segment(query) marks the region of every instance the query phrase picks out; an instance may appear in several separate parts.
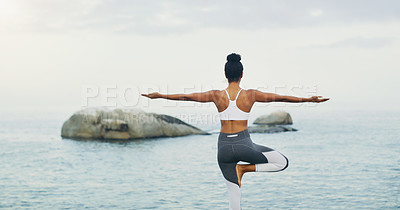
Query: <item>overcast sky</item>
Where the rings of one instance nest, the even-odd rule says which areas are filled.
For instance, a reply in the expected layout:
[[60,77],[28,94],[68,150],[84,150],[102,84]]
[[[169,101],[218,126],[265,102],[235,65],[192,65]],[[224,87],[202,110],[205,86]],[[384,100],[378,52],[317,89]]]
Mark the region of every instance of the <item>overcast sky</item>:
[[[194,92],[212,89],[221,89],[226,86],[223,71],[226,55],[235,52],[242,55],[242,62],[245,68],[241,86],[287,95],[306,96],[317,94],[332,98],[326,107],[351,108],[393,109],[400,106],[400,97],[398,97],[400,69],[400,1],[394,0],[371,1],[367,0],[327,1],[320,0],[266,1],[178,1],[90,0],[0,0],[0,93],[2,110],[15,111],[32,108],[41,109],[64,107],[73,111],[85,104],[83,98],[97,91],[99,95],[87,101],[89,106],[103,105],[107,88],[119,95],[117,99],[107,100],[115,105],[142,107],[149,104],[137,95],[141,92],[146,92],[149,87],[165,92]],[[125,101],[121,101],[121,93],[125,93]],[[153,106],[164,106],[156,101]]]

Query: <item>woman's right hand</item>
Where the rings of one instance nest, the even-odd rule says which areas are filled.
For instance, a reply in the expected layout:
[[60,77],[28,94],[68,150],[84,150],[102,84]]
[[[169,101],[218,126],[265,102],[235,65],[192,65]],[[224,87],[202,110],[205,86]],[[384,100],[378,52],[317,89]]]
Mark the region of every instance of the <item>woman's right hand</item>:
[[154,93],[144,94],[140,94],[143,96],[150,98],[150,99],[161,98],[161,94],[157,92],[152,92]]
[[322,96],[313,96],[309,98],[309,102],[313,102],[317,103],[324,102],[330,99],[331,98],[322,98]]

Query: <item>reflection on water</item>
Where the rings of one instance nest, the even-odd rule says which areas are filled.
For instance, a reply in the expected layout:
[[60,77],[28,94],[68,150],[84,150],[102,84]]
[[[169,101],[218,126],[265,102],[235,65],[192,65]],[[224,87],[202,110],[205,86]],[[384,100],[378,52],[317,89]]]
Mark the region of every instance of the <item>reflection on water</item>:
[[[60,121],[45,121],[38,122],[2,120],[0,131],[0,208],[69,208],[168,209],[227,209],[228,199],[224,181],[217,165],[216,152],[217,134],[171,138],[146,139],[124,142],[74,141],[59,137]],[[374,116],[361,114],[356,116],[340,115],[335,114],[333,118],[321,116],[298,119],[294,127],[299,128],[298,132],[271,134],[251,134],[253,141],[276,149],[286,155],[290,161],[289,169],[278,173],[249,173],[245,175],[242,184],[242,205],[243,209],[290,208],[332,209],[339,208],[364,209],[391,208],[399,207],[400,187],[400,171],[399,140],[399,115],[383,114]]]

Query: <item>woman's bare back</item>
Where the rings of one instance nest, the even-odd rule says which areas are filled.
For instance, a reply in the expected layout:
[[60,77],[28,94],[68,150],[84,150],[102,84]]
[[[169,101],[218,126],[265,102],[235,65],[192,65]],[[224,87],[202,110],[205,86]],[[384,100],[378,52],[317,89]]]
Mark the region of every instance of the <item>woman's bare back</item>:
[[[226,133],[234,133],[242,131],[247,129],[247,120],[221,120],[221,132]],[[252,99],[251,95],[248,90],[243,89],[238,96],[236,103],[237,107],[241,110],[245,112],[250,112],[254,102]],[[225,90],[222,90],[217,92],[216,96],[216,100],[214,102],[218,110],[218,112],[221,112],[228,108],[229,103],[229,100],[226,94]],[[229,96],[230,99],[234,99],[237,95],[240,89],[241,88],[230,88],[228,87],[227,89]]]

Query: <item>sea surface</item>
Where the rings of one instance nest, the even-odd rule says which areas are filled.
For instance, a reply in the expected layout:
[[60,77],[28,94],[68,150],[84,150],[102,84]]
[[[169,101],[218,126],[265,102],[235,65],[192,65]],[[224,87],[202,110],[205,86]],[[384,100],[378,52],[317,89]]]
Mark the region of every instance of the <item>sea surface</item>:
[[[60,138],[60,131],[62,124],[68,117],[63,115],[57,115],[38,113],[13,117],[4,117],[0,119],[0,209],[11,209],[204,209],[228,209],[228,197],[223,177],[219,170],[216,159],[218,133],[171,138],[142,139],[124,142],[80,141]],[[400,111],[389,111],[328,110],[315,112],[311,111],[293,113],[294,127],[300,131],[271,134],[251,134],[252,141],[276,149],[289,158],[290,164],[286,170],[276,173],[261,172],[245,174],[242,183],[242,209],[400,209]],[[218,131],[218,124],[197,125],[208,131]]]

